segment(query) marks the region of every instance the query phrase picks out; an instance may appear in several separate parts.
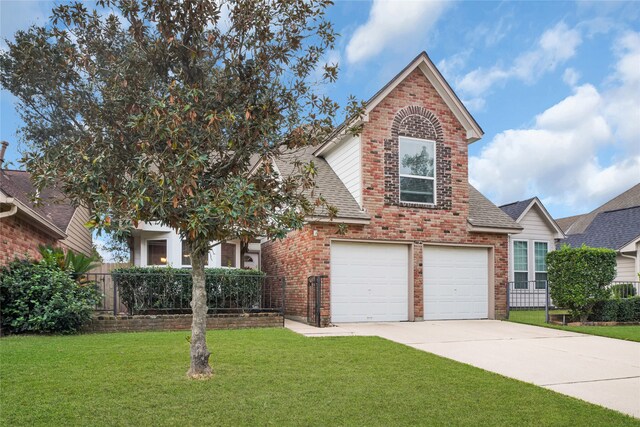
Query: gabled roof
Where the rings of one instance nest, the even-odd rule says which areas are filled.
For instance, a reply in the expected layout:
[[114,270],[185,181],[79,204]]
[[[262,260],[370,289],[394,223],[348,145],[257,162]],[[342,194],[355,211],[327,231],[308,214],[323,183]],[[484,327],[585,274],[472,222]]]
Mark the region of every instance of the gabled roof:
[[500,209],[508,215],[515,221],[519,223],[530,210],[535,206],[537,206],[547,224],[551,226],[555,231],[555,238],[564,238],[565,235],[562,229],[552,217],[542,203],[536,196],[522,201],[519,201],[500,206]]
[[560,243],[576,247],[586,244],[588,246],[606,248],[617,250],[624,248],[627,244],[640,238],[640,206],[602,212],[598,213],[588,226],[584,233],[570,235]]
[[517,221],[531,204],[534,199],[535,198],[531,198],[526,200],[514,202],[512,203],[499,206],[501,210],[511,217],[515,221]]
[[[314,200],[321,196],[325,199],[330,206],[335,206],[338,210],[336,220],[366,221],[370,221],[370,216],[362,210],[357,202],[349,191],[327,162],[322,158],[313,156],[314,147],[311,146],[293,151],[275,160],[276,166],[278,170],[282,175],[287,176],[294,173],[294,163],[296,160],[304,164],[313,161],[317,171],[313,193],[310,190],[305,193],[309,199]],[[318,218],[328,218],[328,213],[324,207],[319,206],[314,213]]]
[[[484,132],[431,60],[424,50],[417,56],[402,70],[382,88],[365,103],[365,122],[369,113],[397,86],[411,74],[415,69],[420,69],[432,85],[467,132],[467,139],[468,143],[472,143],[478,140],[483,136]],[[357,122],[355,118],[350,118],[337,127],[334,132],[330,135],[326,142],[319,146],[314,154],[319,155],[330,145],[345,134],[349,127]]]
[[[570,225],[566,231],[566,235],[579,234],[584,233],[599,213],[633,207],[640,206],[640,182],[626,191],[607,202],[589,213],[580,216]],[[559,220],[562,221],[567,220],[567,217]]]
[[0,170],[0,191],[10,198],[12,198],[22,206],[24,211],[30,214],[35,214],[53,226],[55,231],[65,232],[75,212],[75,207],[70,204],[62,192],[55,188],[47,188],[41,192],[40,196],[42,203],[36,207],[31,198],[35,192],[35,188],[31,182],[30,173],[25,171],[13,170]]
[[579,218],[583,216],[582,214],[563,218],[560,218],[555,220],[559,227],[566,233],[570,226],[574,224]]
[[523,228],[518,224],[508,215],[490,201],[469,183],[469,214],[468,221],[473,227],[480,228],[503,229],[509,232],[520,232]]

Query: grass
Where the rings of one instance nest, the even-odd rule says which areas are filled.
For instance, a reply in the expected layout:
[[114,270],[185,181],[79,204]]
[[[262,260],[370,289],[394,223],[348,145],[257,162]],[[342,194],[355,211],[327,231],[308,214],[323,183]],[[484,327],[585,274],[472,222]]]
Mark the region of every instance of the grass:
[[141,425],[425,425],[640,425],[640,420],[532,385],[507,378],[375,337],[305,338],[283,329],[255,330],[213,331],[208,335],[216,376],[208,381],[189,381],[185,375],[188,364],[188,346],[185,332],[95,334],[64,337],[10,337],[0,340],[1,425]]
[[512,310],[509,315],[509,320],[514,322],[534,325],[587,334],[607,337],[626,340],[640,342],[640,325],[601,326],[565,326],[545,323],[545,315],[544,310]]

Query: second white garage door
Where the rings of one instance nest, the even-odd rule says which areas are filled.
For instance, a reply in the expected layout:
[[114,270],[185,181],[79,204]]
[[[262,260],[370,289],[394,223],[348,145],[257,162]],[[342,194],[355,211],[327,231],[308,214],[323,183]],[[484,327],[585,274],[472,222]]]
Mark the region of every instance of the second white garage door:
[[407,245],[391,244],[339,242],[331,242],[331,322],[402,321],[408,320],[409,270],[408,249]]
[[453,319],[479,319],[488,317],[488,250],[483,248],[450,247],[442,246],[425,246],[424,251],[423,269],[424,283],[424,320]]

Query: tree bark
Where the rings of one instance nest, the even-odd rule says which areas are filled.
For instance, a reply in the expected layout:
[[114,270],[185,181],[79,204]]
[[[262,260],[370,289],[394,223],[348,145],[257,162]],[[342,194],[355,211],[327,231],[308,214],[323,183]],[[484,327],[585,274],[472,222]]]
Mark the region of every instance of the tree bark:
[[205,262],[207,254],[203,254],[201,250],[191,250],[192,272],[192,299],[191,303],[192,313],[192,322],[190,346],[190,368],[187,374],[190,378],[201,379],[209,378],[212,374],[212,370],[209,364],[209,353],[206,342],[206,328],[208,307],[207,306],[207,298],[205,284]]

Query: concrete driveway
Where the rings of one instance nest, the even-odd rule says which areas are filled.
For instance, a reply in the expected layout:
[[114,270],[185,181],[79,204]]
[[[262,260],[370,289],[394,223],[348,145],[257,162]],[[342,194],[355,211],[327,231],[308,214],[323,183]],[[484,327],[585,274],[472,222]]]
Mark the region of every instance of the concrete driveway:
[[403,322],[343,324],[333,327],[320,329],[287,320],[286,327],[307,336],[377,336],[503,375],[524,381],[640,418],[640,343],[631,342],[514,323],[488,320]]

